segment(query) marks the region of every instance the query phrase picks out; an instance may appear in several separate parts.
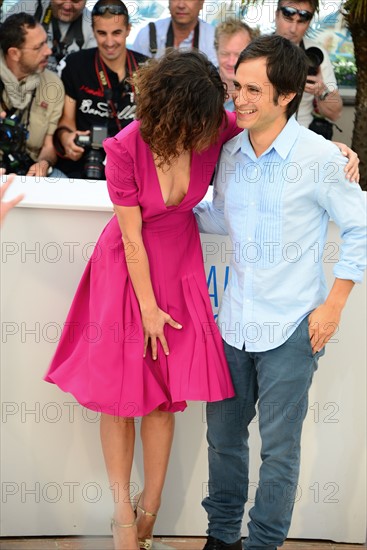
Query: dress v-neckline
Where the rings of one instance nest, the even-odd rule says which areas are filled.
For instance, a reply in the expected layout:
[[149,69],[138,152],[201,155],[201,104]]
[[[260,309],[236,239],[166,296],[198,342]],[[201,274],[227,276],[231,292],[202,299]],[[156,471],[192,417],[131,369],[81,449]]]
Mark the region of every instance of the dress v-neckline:
[[153,155],[151,151],[149,149],[154,169],[156,182],[158,187],[158,192],[160,196],[162,202],[164,206],[167,210],[180,207],[186,199],[188,195],[190,190],[192,177],[192,172],[194,159],[194,155],[193,151],[191,154],[190,163],[189,177],[189,181],[186,193],[180,203],[176,205],[168,205],[165,203],[159,179],[158,174],[157,168],[155,164]]

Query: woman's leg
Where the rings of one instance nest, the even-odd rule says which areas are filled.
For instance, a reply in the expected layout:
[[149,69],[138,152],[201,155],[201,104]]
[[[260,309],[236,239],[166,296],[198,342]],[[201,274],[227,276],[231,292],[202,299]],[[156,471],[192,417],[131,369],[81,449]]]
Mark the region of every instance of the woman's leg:
[[[148,512],[153,513],[157,513],[161,502],[161,497],[167,470],[174,432],[174,414],[157,410],[143,417],[141,427],[141,435],[143,447],[144,463],[144,489],[143,494],[138,505]],[[155,519],[154,517],[140,513],[138,512],[138,533],[139,539],[151,538]]]
[[[125,525],[134,523],[135,517],[130,501],[130,478],[134,451],[135,433],[134,418],[129,418],[117,417],[110,415],[102,414],[100,425],[102,447],[109,480],[110,486],[114,500],[114,518],[115,522]],[[113,529],[114,544],[115,550],[134,550],[138,549],[137,531],[135,526],[131,527],[119,527],[114,524]]]

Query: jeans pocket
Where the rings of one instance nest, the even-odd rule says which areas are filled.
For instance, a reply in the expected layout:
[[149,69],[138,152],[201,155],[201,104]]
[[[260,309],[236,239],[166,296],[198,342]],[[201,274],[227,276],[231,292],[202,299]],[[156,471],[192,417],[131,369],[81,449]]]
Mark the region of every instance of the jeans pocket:
[[[309,335],[309,331],[308,334],[308,343],[310,350],[310,351],[312,358],[316,360],[321,357],[325,354],[325,346],[319,351],[314,353],[312,347],[311,341]],[[308,314],[306,318],[307,322],[307,331],[308,329],[308,324],[309,316]]]

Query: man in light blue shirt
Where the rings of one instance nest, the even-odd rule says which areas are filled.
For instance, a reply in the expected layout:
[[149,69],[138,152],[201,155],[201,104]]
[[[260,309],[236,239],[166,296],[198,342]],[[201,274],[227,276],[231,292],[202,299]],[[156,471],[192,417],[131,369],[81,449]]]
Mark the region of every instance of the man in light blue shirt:
[[143,27],[139,32],[132,47],[133,50],[149,57],[162,56],[165,52],[166,48],[171,47],[182,49],[190,49],[195,48],[206,54],[210,61],[217,66],[217,58],[214,43],[214,38],[215,28],[198,17],[204,5],[204,0],[169,0],[169,9],[172,17],[157,20],[154,24]]
[[[344,176],[345,161],[335,145],[298,124],[294,116],[302,96],[307,72],[307,64],[303,50],[282,37],[273,35],[256,38],[241,54],[235,68],[234,99],[238,125],[245,130],[224,146],[215,179],[213,201],[201,203],[196,209],[200,231],[230,235],[232,247],[231,279],[224,294],[219,315],[219,324],[236,392],[235,398],[207,405],[209,456],[209,496],[202,501],[209,518],[208,539],[204,550],[241,550],[241,525],[248,494],[248,425],[254,417],[256,402],[259,410],[259,428],[262,441],[260,478],[254,505],[249,513],[249,535],[244,544],[245,550],[276,550],[286,539],[291,520],[299,472],[301,431],[308,405],[308,392],[318,359],[339,323],[342,310],[355,282],[361,282],[366,264],[366,197],[357,184],[351,184]],[[322,257],[330,216],[339,227],[343,241],[338,263],[334,266],[335,282],[328,294],[323,271]]]

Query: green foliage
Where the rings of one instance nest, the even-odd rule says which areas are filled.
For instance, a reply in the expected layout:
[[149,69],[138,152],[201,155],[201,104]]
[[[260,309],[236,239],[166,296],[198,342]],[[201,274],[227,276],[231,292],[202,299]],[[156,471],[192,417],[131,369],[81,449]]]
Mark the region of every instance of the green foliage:
[[347,60],[342,56],[337,56],[333,63],[334,72],[339,86],[356,87],[356,80],[357,70],[354,60]]

